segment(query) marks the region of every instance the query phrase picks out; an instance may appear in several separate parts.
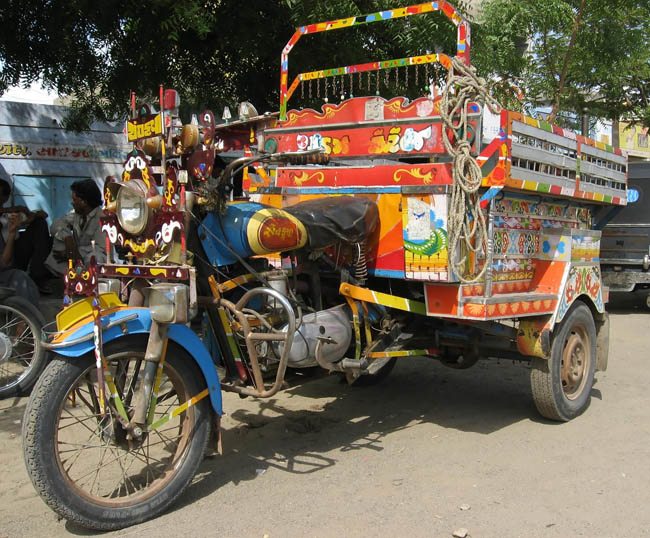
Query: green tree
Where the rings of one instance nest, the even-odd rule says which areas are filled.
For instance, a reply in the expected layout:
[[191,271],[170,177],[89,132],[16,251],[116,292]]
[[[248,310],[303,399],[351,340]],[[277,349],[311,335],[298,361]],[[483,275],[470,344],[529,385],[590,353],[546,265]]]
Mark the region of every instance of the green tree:
[[524,100],[534,106],[549,105],[552,119],[566,120],[565,113],[615,120],[622,117],[628,117],[650,126],[650,4],[644,0],[488,0],[483,7],[482,22],[475,57],[482,73],[501,81],[499,98],[507,101],[513,94],[507,89],[517,84],[524,92]]
[[96,3],[86,0],[4,0],[0,6],[0,92],[12,85],[26,85],[40,78],[46,88],[74,97],[73,114],[67,119],[70,127],[83,128],[91,118],[108,119],[126,114],[130,89],[145,98],[156,98],[158,84],[178,89],[187,107],[195,110],[203,106],[219,107],[239,99],[251,100],[264,110],[278,107],[269,88],[277,87],[279,57],[283,42],[292,30],[287,10],[281,3],[253,0],[242,3],[235,0],[159,0],[148,2],[129,0],[105,0]]
[[[0,93],[10,85],[28,84],[41,78],[45,87],[73,97],[73,112],[66,123],[72,128],[83,128],[92,118],[109,119],[125,115],[130,89],[143,98],[155,98],[158,84],[179,89],[187,111],[209,106],[218,112],[225,105],[248,99],[261,111],[278,109],[280,52],[298,25],[362,14],[412,3],[407,1],[373,0],[281,0],[274,2],[263,0],[198,0],[137,2],[133,0],[107,0],[97,3],[84,0],[5,0],[0,5],[0,23],[5,31],[0,34]],[[411,55],[435,50],[454,51],[455,33],[452,25],[442,16],[428,15],[354,29],[305,37],[291,57],[291,77],[301,71]]]

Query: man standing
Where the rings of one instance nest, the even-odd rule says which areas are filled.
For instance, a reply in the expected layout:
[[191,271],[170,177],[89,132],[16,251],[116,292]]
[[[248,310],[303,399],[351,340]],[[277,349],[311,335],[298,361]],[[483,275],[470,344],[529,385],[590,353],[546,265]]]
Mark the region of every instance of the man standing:
[[[71,196],[73,211],[53,223],[51,230],[53,241],[52,251],[47,259],[46,264],[49,269],[57,274],[61,275],[68,269],[68,259],[83,260],[83,264],[88,264],[93,253],[98,263],[105,261],[105,248],[104,235],[101,231],[99,219],[102,213],[102,197],[98,186],[92,179],[77,181],[71,185]],[[94,250],[92,244],[93,240],[95,243]]]

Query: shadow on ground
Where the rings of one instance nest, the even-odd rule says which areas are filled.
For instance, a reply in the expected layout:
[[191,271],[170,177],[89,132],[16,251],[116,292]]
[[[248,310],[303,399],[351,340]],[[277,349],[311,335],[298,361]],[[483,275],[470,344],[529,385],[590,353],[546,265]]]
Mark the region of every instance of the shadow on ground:
[[[523,420],[540,420],[532,402],[528,380],[529,368],[522,364],[481,362],[471,370],[462,371],[452,370],[426,359],[414,359],[397,365],[395,371],[382,383],[373,387],[357,388],[341,383],[333,376],[299,384],[287,390],[281,398],[274,398],[238,409],[230,409],[230,421],[236,423],[224,431],[225,454],[204,461],[195,481],[171,511],[177,510],[209,495],[227,483],[237,483],[253,479],[268,467],[299,475],[316,473],[337,464],[335,452],[360,451],[383,451],[386,437],[395,432],[428,423],[447,429],[487,435]],[[293,399],[300,399],[303,407],[297,410]]]

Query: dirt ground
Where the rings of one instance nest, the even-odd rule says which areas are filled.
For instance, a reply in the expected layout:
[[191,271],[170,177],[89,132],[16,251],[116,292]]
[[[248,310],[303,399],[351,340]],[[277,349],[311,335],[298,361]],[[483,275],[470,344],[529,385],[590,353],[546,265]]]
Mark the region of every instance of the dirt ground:
[[[267,401],[243,400],[233,395],[225,396],[225,454],[205,460],[193,484],[167,513],[153,521],[105,536],[290,537],[448,537],[463,527],[471,537],[650,537],[650,431],[648,355],[650,320],[643,297],[616,299],[611,308],[612,332],[609,371],[598,374],[591,405],[584,415],[564,425],[540,419],[531,400],[527,366],[506,361],[483,361],[468,371],[455,371],[423,359],[402,361],[385,382],[373,388],[351,388],[332,377],[293,382],[292,388]],[[23,466],[19,425],[26,399],[0,400],[0,538],[83,536],[94,535],[58,519],[35,494]]]

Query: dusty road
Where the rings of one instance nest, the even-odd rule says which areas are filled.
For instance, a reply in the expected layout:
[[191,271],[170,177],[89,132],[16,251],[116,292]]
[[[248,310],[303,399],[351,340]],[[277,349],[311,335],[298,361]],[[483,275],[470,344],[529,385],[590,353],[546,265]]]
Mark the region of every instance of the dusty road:
[[[649,368],[650,313],[629,301],[614,303],[609,371],[598,375],[590,408],[584,415],[565,425],[540,420],[531,401],[527,367],[509,362],[481,362],[469,371],[454,371],[424,360],[404,361],[381,386],[363,389],[350,388],[331,377],[301,383],[269,401],[257,402],[226,395],[225,456],[205,460],[193,484],[174,507],[159,519],[107,536],[328,537],[368,536],[449,537],[459,528],[467,528],[471,537],[650,537],[650,427]],[[93,534],[60,521],[35,495],[23,466],[20,442],[20,421],[25,399],[0,401],[0,537],[55,537]]]

